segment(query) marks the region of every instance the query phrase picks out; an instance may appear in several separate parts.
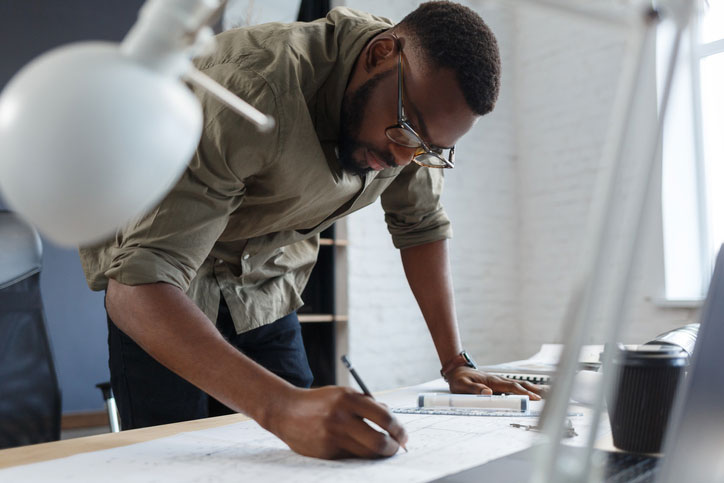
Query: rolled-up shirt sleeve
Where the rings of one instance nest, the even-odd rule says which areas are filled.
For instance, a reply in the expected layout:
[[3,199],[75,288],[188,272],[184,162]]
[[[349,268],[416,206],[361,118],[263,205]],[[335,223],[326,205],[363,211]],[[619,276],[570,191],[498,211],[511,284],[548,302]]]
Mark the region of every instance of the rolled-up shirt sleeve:
[[[277,154],[278,130],[262,134],[237,114],[211,99],[204,99],[202,94],[206,123],[196,154],[174,188],[152,211],[120,230],[113,245],[106,254],[103,275],[128,285],[164,282],[174,285],[186,291],[198,270],[227,226],[229,215],[242,204],[246,188],[244,180],[262,171]],[[248,73],[241,74],[230,64],[211,69],[214,77],[223,79],[225,85],[234,85],[242,89],[246,98],[266,113],[276,116],[276,104],[273,94],[263,80]],[[229,79],[232,75],[240,78]]]
[[409,163],[381,195],[382,206],[385,212],[385,219],[395,247],[400,249],[433,242],[452,237],[452,229],[450,221],[442,206],[440,199],[444,183],[442,170],[421,167],[414,163]]

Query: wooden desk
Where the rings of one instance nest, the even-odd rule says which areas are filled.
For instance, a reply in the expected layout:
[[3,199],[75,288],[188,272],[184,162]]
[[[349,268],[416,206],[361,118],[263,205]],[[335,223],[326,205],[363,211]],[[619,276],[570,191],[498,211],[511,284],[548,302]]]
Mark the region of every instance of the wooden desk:
[[[194,431],[216,427],[244,421],[251,418],[241,414],[229,415],[183,422],[138,429],[51,442],[0,450],[0,469],[66,457],[81,453],[109,449],[138,443],[170,436],[184,432]],[[404,391],[407,388],[403,388],[376,393],[377,395]]]
[[[535,421],[528,417],[493,417],[436,416],[399,414],[411,437],[408,453],[402,453],[392,458],[370,461],[353,459],[331,462],[307,458],[292,452],[280,441],[241,415],[233,415],[29,446],[0,451],[0,469],[10,472],[0,479],[46,481],[56,475],[70,481],[96,481],[99,473],[124,472],[128,481],[194,481],[200,477],[212,477],[221,481],[290,479],[312,483],[322,481],[398,481],[403,478],[412,481],[429,481],[524,449],[540,439],[541,434],[510,427],[511,422],[529,424]],[[391,407],[415,407],[419,392],[443,392],[447,385],[440,379],[420,385],[377,394],[377,399]],[[589,425],[585,418],[577,418],[576,429],[580,435],[570,441],[577,445],[585,442]],[[25,468],[19,466],[47,461],[43,467]],[[112,450],[97,454],[91,453],[100,450]],[[72,461],[64,458],[76,455]],[[159,438],[169,438],[156,443]]]
[[0,450],[0,469],[75,455],[79,453],[108,449],[147,441],[173,435],[184,432],[200,430],[229,424],[246,420],[250,418],[240,414],[229,415],[145,428],[91,436]]

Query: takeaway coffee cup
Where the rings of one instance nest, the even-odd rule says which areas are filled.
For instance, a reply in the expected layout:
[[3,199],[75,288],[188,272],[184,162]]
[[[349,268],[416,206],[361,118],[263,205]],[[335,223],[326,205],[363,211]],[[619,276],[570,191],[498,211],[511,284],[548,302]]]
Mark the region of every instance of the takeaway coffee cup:
[[660,453],[664,435],[678,385],[683,378],[689,355],[679,347],[668,345],[646,345],[627,347],[619,345],[615,350],[613,361],[614,369],[618,371],[618,389],[615,394],[609,395],[608,409],[612,430],[613,442],[616,447],[623,450],[640,453]]

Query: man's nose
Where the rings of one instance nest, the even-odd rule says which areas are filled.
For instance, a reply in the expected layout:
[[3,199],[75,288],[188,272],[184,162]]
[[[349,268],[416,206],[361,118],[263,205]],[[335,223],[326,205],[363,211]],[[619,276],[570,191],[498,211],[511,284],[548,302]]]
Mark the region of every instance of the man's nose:
[[399,166],[405,166],[409,164],[412,160],[417,151],[418,148],[408,147],[404,146],[394,143],[390,143],[389,149],[394,159],[395,163]]

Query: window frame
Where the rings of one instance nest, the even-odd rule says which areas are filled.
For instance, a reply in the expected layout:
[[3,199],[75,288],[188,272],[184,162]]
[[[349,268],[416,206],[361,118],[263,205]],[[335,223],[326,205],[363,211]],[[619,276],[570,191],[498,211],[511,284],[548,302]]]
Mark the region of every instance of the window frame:
[[[664,136],[662,158],[662,202],[665,287],[663,299],[659,301],[659,305],[669,307],[694,307],[700,305],[707,291],[715,257],[715,244],[711,238],[709,213],[711,209],[708,193],[707,162],[705,157],[701,83],[701,63],[704,58],[724,52],[724,37],[705,43],[700,41],[700,26],[705,12],[703,8],[698,10],[687,30],[680,54],[681,61],[679,68],[688,72],[688,86],[677,86],[687,74],[678,74],[677,82],[672,88],[672,99],[677,96],[677,102],[686,102],[683,98],[687,96],[691,111],[691,145],[687,147],[693,152],[693,161],[684,168],[690,170],[686,175],[693,180],[694,187],[672,186],[666,182],[667,170],[682,170],[667,163],[667,137]],[[691,248],[692,252],[684,253],[676,249],[670,230],[680,230],[688,228],[667,207],[682,201],[694,207],[693,219],[687,224],[696,223],[696,233],[689,236],[698,238]],[[679,274],[683,270],[689,270],[690,281],[688,290],[681,290],[681,286],[674,289],[673,272]],[[665,34],[657,39],[657,60],[667,40]],[[658,75],[658,88],[661,88],[662,76]]]

